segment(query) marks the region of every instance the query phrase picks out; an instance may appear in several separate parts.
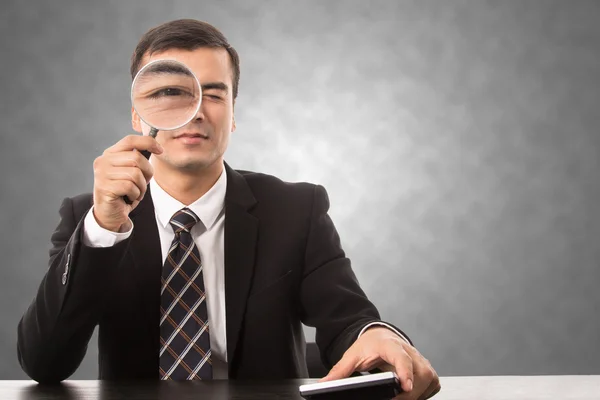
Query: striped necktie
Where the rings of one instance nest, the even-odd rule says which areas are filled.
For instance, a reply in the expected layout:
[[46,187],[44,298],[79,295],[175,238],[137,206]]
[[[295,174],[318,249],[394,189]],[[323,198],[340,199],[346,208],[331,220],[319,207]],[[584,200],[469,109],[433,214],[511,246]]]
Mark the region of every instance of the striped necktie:
[[162,271],[161,288],[161,306],[160,333],[161,337],[160,360],[160,379],[165,380],[191,380],[212,379],[212,367],[208,318],[202,268],[199,251],[189,231],[200,220],[190,209],[184,208],[173,215],[170,222],[175,234]]

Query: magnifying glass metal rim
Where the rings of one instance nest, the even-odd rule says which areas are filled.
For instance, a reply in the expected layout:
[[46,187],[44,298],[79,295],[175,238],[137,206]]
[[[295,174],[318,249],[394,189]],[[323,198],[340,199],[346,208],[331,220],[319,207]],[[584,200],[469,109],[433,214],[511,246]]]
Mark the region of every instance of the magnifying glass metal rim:
[[[157,59],[147,63],[137,72],[131,85],[131,89],[130,94],[131,102],[134,109],[142,121],[152,128],[150,130],[155,132],[159,130],[175,130],[180,128],[188,124],[194,117],[198,112],[201,106],[202,100],[202,89],[199,81],[195,74],[191,70],[190,68],[181,62],[173,59]],[[160,62],[164,62],[165,61],[173,62],[180,65],[189,71],[196,82],[199,92],[199,100],[195,110],[191,113],[191,117],[183,123],[177,126],[173,127],[165,128],[154,126],[146,121],[138,111],[136,108],[133,95],[135,85],[138,79],[142,72],[146,70],[150,65]]]

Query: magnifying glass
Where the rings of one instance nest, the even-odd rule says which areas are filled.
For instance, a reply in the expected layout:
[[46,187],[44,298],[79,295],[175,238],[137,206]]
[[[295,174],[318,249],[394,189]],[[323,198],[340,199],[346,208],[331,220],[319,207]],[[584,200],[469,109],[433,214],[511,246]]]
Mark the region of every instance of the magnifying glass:
[[[196,115],[201,105],[202,94],[199,81],[190,69],[184,64],[175,60],[166,59],[152,61],[145,65],[136,75],[132,83],[131,92],[131,100],[133,108],[143,122],[151,128],[149,135],[155,138],[159,130],[175,130],[188,124]],[[151,153],[145,150],[140,152],[148,159]],[[125,195],[123,200],[128,204],[133,204]]]

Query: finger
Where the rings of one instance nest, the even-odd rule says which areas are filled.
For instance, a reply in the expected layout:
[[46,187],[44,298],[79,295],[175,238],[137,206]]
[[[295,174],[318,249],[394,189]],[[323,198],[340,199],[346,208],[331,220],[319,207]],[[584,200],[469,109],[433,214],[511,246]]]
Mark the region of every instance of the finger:
[[156,140],[156,139],[150,136],[129,135],[122,139],[114,145],[105,150],[105,154],[110,153],[114,153],[133,150],[135,149],[140,151],[143,150],[147,150],[155,154],[159,154],[163,151],[162,147]]
[[147,189],[147,182],[145,176],[139,168],[131,167],[112,167],[106,174],[106,179],[110,181],[117,181],[124,180],[133,182],[137,186],[140,191],[140,195],[138,199],[140,201]]
[[132,200],[140,198],[141,192],[137,185],[130,181],[126,180],[121,180],[117,181],[113,181],[112,188],[111,192],[118,198],[125,196]]
[[103,199],[106,199],[102,201],[108,201],[108,199],[119,199],[126,195],[130,200],[135,200],[139,198],[142,193],[136,184],[129,180],[108,180],[106,179],[99,182],[94,188]]
[[426,392],[422,397],[425,400],[426,400],[436,395],[441,389],[441,385],[438,380],[437,384],[432,383]]
[[135,167],[140,169],[147,183],[149,182],[153,175],[154,171],[152,164],[138,151],[123,151],[125,152],[112,153],[105,155],[108,164],[114,167]]
[[441,390],[441,386],[438,375],[432,367],[430,363],[424,358],[425,364],[425,370],[422,375],[425,382],[429,382],[428,386],[423,392],[423,393],[419,399],[425,400],[430,398]]
[[406,348],[406,350],[413,360],[413,368],[415,379],[413,391],[413,397],[418,397],[419,400],[423,400],[432,396],[435,391],[439,386],[439,379],[436,372],[431,365],[431,364],[426,358],[422,356],[416,348],[411,346]]
[[358,357],[353,353],[346,352],[340,361],[335,365],[332,368],[327,375],[323,378],[318,381],[320,382],[324,382],[338,379],[342,379],[350,376],[354,372],[357,365],[359,361]]
[[395,372],[400,382],[403,392],[411,392],[413,389],[414,374],[413,365],[413,359],[402,346],[399,348],[395,345],[393,348],[393,352],[385,352],[380,356],[383,360],[394,366]]

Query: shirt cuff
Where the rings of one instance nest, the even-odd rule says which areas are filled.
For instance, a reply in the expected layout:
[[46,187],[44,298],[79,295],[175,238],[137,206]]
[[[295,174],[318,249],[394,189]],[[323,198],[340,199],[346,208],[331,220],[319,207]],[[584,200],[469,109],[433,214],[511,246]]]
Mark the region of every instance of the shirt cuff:
[[111,231],[101,227],[96,220],[93,214],[93,205],[87,214],[84,221],[83,232],[83,244],[89,247],[95,247],[99,248],[110,247],[130,237],[133,230],[133,223],[129,218],[130,227],[129,231],[121,233]]
[[410,344],[409,340],[401,333],[396,329],[392,326],[383,322],[372,322],[363,327],[358,336],[359,337],[368,329],[371,327],[376,326],[381,326],[390,329],[408,343]]

